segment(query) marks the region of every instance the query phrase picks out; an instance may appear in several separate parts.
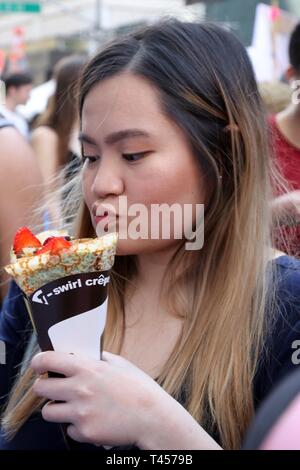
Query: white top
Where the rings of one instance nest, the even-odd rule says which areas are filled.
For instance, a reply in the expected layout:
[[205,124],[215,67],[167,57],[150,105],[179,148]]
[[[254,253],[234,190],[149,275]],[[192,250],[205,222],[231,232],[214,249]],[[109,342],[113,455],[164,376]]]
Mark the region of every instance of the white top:
[[29,128],[28,124],[24,118],[19,114],[16,112],[11,111],[4,106],[0,106],[0,112],[8,121],[12,122],[17,130],[21,133],[26,140],[29,140]]

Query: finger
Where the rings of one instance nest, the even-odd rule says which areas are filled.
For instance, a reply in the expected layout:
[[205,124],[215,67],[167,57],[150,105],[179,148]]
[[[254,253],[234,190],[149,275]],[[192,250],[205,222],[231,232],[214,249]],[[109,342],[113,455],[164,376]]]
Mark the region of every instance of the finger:
[[102,360],[105,362],[107,362],[113,365],[119,366],[123,364],[128,361],[119,355],[114,354],[107,351],[103,351],[102,354]]
[[72,421],[73,417],[73,415],[71,407],[69,403],[63,403],[48,402],[42,409],[42,413],[43,419],[49,422],[62,423],[68,423]]
[[[103,445],[101,444],[96,442],[92,442],[82,434],[74,424],[70,424],[67,428],[67,433],[69,437],[75,441],[82,443],[89,443],[99,447]],[[113,447],[114,446],[103,446],[105,448],[109,449]]]
[[37,354],[31,361],[31,366],[37,374],[41,375],[47,372],[55,372],[60,373],[67,377],[71,377],[78,371],[79,365],[79,358],[74,355],[53,351],[48,351]]
[[66,401],[71,400],[72,394],[71,379],[59,378],[40,378],[35,381],[33,386],[33,390],[36,395],[42,397],[48,398],[49,400]]
[[131,362],[119,355],[114,354],[106,351],[103,351],[102,356],[102,361],[107,363],[118,368],[135,371],[138,372],[142,372],[141,369],[140,369]]
[[72,439],[78,442],[82,442],[81,443],[85,442],[82,435],[81,434],[78,430],[75,425],[72,424],[68,426],[67,431],[68,436]]

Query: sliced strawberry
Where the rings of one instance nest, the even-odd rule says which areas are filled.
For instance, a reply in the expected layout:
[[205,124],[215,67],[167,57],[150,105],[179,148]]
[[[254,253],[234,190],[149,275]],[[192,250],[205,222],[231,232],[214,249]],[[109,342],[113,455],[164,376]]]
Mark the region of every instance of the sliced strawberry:
[[49,236],[51,237],[46,238],[44,242],[43,241],[43,245],[44,247],[47,243],[48,244],[49,241],[55,238],[54,236]]
[[40,254],[52,252],[51,251],[53,243],[51,238],[46,245],[45,242],[42,247],[42,248],[39,249],[36,253],[36,255],[40,255]]
[[49,237],[48,241],[46,240],[43,247],[35,253],[38,255],[45,253],[49,253],[53,255],[59,254],[61,250],[66,249],[68,249],[72,244],[63,237]]
[[[51,236],[47,238],[46,238],[44,242],[43,241],[43,245],[44,247],[47,243],[48,244],[49,241],[55,238],[57,238],[59,237]],[[68,241],[72,240],[71,239],[71,237],[69,236],[64,236],[60,238],[63,238]]]
[[23,248],[37,248],[41,247],[41,243],[40,242],[27,227],[21,227],[16,233],[14,240],[13,247],[13,249],[16,255],[22,254]]
[[61,250],[70,248],[72,245],[72,243],[71,243],[64,238],[66,237],[58,237],[54,239],[51,251],[52,254],[58,254]]

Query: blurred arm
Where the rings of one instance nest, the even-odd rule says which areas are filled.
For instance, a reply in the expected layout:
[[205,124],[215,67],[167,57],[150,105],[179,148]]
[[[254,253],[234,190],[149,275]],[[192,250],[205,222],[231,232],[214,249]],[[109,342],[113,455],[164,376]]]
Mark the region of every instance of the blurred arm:
[[[22,136],[13,128],[6,128],[1,130],[0,137],[1,148],[0,173],[0,263],[1,269],[9,262],[10,254],[10,250],[16,230],[21,226],[28,225],[33,226],[42,222],[33,217],[32,211],[42,199],[42,178],[31,148]],[[0,295],[3,297],[7,289],[7,284],[5,285],[0,285]],[[1,284],[7,279],[6,274],[1,271]]]

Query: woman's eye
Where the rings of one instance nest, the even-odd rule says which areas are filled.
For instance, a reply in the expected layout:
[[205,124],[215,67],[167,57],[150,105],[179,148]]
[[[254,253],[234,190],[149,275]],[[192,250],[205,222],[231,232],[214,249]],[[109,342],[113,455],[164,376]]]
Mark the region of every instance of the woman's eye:
[[95,162],[98,158],[99,157],[95,156],[82,155],[82,161],[84,164],[86,160],[89,164],[90,164]]
[[128,161],[131,162],[135,162],[139,160],[151,152],[137,152],[139,153],[134,153],[122,154],[123,158]]

